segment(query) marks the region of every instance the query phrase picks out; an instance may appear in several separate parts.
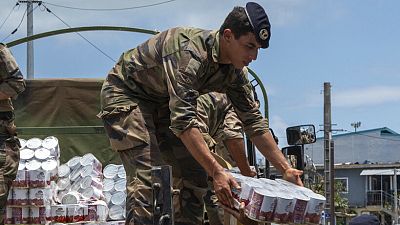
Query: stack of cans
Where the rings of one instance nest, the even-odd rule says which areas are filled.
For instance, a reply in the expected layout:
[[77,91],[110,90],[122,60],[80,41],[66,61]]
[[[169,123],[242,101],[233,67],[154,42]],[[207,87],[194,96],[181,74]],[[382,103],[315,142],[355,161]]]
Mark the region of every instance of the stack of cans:
[[121,165],[110,164],[105,167],[103,171],[104,179],[103,183],[104,185],[103,189],[106,201],[108,205],[109,209],[108,219],[114,221],[123,220],[125,219],[126,209],[125,200],[126,202],[126,174],[123,166]]
[[88,153],[81,157],[80,156],[76,156],[70,159],[67,163],[60,165],[58,170],[57,193],[57,198],[59,202],[62,202],[63,196],[71,192],[73,193],[76,192],[80,194],[80,198],[79,201],[96,201],[104,198],[103,191],[103,184],[102,165],[100,161],[92,154]]
[[233,190],[233,195],[238,202],[245,202],[245,214],[251,219],[260,222],[269,222],[281,224],[301,224],[305,223],[310,224],[319,224],[320,219],[325,203],[325,197],[316,193],[311,190],[280,179],[275,180],[265,179],[264,178],[258,179],[242,176],[239,174],[232,173],[232,174],[241,186],[241,190]]
[[55,181],[57,178],[57,170],[59,163],[59,145],[56,137],[51,136],[44,139],[34,138],[27,140],[20,139],[21,146],[20,153],[20,160],[16,178],[14,181],[7,200],[8,205],[6,211],[6,224],[24,224],[28,223],[43,224],[50,220],[50,206],[53,202],[55,186]]
[[108,207],[104,200],[105,198],[103,194],[103,183],[102,164],[94,155],[89,153],[82,156],[76,156],[70,159],[67,163],[60,165],[58,170],[57,191],[57,195],[56,199],[59,204],[52,206],[53,221],[61,223],[69,223],[87,221],[98,222],[102,222],[106,221],[108,213]]

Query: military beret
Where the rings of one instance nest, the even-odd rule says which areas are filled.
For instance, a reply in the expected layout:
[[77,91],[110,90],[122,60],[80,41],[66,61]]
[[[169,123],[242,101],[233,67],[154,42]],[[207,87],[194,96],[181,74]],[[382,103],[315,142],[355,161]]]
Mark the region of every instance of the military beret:
[[254,33],[258,42],[260,43],[262,48],[268,48],[271,34],[270,31],[271,26],[267,15],[263,8],[258,4],[254,2],[248,2],[245,7],[247,16],[248,17],[252,27],[253,27]]
[[349,225],[379,225],[380,223],[379,219],[375,216],[373,215],[369,215],[365,214],[353,218],[349,223]]

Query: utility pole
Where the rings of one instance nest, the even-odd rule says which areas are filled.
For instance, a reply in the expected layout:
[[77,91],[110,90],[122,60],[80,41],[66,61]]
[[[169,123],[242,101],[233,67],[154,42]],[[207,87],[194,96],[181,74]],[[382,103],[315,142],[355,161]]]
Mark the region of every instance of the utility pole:
[[394,224],[398,224],[399,213],[398,212],[398,198],[397,194],[398,196],[397,187],[398,189],[397,184],[397,169],[395,166],[394,171],[394,177],[393,181],[394,185],[394,207],[395,215],[394,213],[395,220]]
[[329,220],[325,220],[325,225],[335,225],[335,218],[334,187],[334,146],[332,138],[331,109],[331,86],[329,82],[325,82],[324,85],[324,155],[325,189],[325,195],[326,199],[325,212],[330,215]]
[[[41,1],[31,0],[20,0],[19,3],[26,3],[27,5],[27,37],[32,36],[33,34],[33,3],[37,3],[41,4],[42,2]],[[34,79],[34,45],[33,41],[29,41],[28,43],[27,41],[27,79]]]

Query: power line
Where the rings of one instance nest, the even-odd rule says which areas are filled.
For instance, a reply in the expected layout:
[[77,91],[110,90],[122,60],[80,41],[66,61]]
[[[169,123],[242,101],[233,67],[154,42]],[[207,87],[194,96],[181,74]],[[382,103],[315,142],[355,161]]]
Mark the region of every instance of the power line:
[[[9,35],[4,38],[1,42],[3,42],[7,39],[12,35],[16,33],[21,25],[24,19],[27,12],[27,10],[26,8],[19,24]],[[39,5],[36,6],[30,13],[34,12],[41,4],[40,2]],[[18,1],[16,6],[20,4],[19,3]]]
[[145,5],[140,6],[136,6],[121,8],[113,8],[109,9],[103,8],[82,8],[67,6],[56,4],[51,3],[47,2],[42,2],[56,7],[58,7],[70,9],[76,10],[93,11],[116,11],[127,10],[143,8],[149,7],[156,6],[163,4],[164,4],[175,1],[177,0],[166,0],[168,1],[164,1],[156,3]]
[[[103,51],[93,43],[86,38],[78,32],[74,32],[87,42],[93,47],[101,53],[108,58],[113,62],[115,63],[116,62],[113,58]],[[47,7],[43,4],[43,6],[46,10],[48,12],[52,14],[53,15],[65,25],[70,28],[72,28],[72,27],[58,16],[55,14]]]
[[21,25],[24,19],[27,12],[27,9],[25,9],[24,13],[21,19],[19,24],[18,24],[17,28],[14,29],[9,35],[4,38],[1,42],[3,42],[7,39],[12,35],[17,32],[17,31]]
[[6,22],[9,18],[14,10],[16,6],[19,6],[19,2],[17,1],[13,8],[11,9],[8,15],[5,19],[0,26],[0,31],[1,29]]

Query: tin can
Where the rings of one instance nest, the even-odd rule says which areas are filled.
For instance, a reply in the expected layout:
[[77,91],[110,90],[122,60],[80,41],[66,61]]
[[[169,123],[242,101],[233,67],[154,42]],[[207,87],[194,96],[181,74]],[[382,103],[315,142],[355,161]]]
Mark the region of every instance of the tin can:
[[17,177],[13,180],[13,184],[11,184],[15,187],[28,187],[28,180],[29,180],[26,169],[25,168],[25,164],[20,162],[16,176]]
[[28,224],[29,222],[29,207],[13,207],[12,210],[12,216],[13,224]]
[[72,191],[79,192],[81,188],[81,182],[83,178],[79,177],[79,179],[75,181],[71,181],[72,185],[71,183],[71,187],[70,190]]
[[72,192],[69,192],[62,197],[62,204],[77,204],[81,201],[82,197],[80,193],[75,191],[70,191]]
[[123,207],[119,205],[114,205],[110,207],[109,212],[109,219],[112,220],[123,220],[124,218],[123,214],[124,212]]
[[88,213],[88,208],[86,205],[78,204],[69,204],[65,207],[67,207],[67,223],[70,223],[84,221],[87,219]]
[[125,192],[126,190],[126,179],[121,179],[123,178],[116,180],[115,179],[114,188],[117,191],[121,191]]
[[104,222],[107,220],[108,210],[107,204],[103,201],[99,200],[88,204],[88,221],[95,221]]
[[262,204],[260,208],[259,214],[257,218],[258,219],[262,221],[272,221],[274,213],[277,203],[277,198],[274,194],[272,190],[265,189],[261,191],[261,193],[263,196],[263,200]]
[[20,152],[20,159],[23,160],[28,161],[33,159],[34,157],[34,150],[33,150],[26,148],[25,149],[21,149]]
[[115,190],[114,187],[114,181],[113,179],[105,178],[103,181],[103,191],[108,192],[113,192]]
[[71,171],[72,171],[81,166],[80,163],[80,161],[81,157],[79,156],[74,156],[74,157],[70,159],[67,163],[68,167],[70,167]]
[[116,178],[120,165],[110,164],[106,166],[103,171],[103,174],[105,178],[112,179]]
[[42,146],[45,148],[50,150],[50,155],[55,158],[58,159],[60,155],[59,144],[59,143],[57,138],[53,136],[48,136],[50,137],[46,137],[42,142]]
[[308,203],[310,199],[310,198],[300,191],[296,191],[294,192],[293,193],[293,203],[294,207],[292,212],[290,212],[289,222],[291,223],[300,224],[304,222],[305,214]]
[[66,223],[67,221],[67,209],[66,205],[62,205],[64,204],[60,205],[52,205],[51,208],[51,214],[52,220],[53,222]]
[[120,166],[118,169],[117,175],[119,178],[126,179],[126,172],[124,166]]
[[20,149],[24,149],[26,146],[26,142],[28,141],[24,140],[26,139],[18,138],[19,141],[21,146]]
[[51,198],[52,198],[51,189],[45,188],[31,188],[29,191],[29,201],[30,205],[40,206],[44,206],[51,203],[50,202]]
[[28,140],[27,139],[26,146],[27,148],[32,149],[36,149],[40,147],[41,147],[42,143],[42,140],[39,138],[32,138]]
[[80,183],[80,185],[81,189],[85,189],[89,187],[92,187],[103,190],[103,185],[100,180],[99,178],[95,178],[90,176],[85,176]]
[[4,221],[5,221],[5,224],[14,224],[13,212],[13,208],[7,206],[6,209],[6,217]]
[[103,192],[105,200],[106,203],[109,204],[110,204],[111,199],[112,195],[110,192]]
[[28,205],[29,203],[29,189],[14,188],[12,194],[13,192],[13,201],[14,205]]
[[61,177],[68,177],[70,173],[70,168],[67,164],[63,164],[59,166],[58,169],[58,176]]
[[80,161],[80,163],[83,167],[84,166],[92,165],[93,170],[94,170],[100,173],[102,172],[102,166],[101,162],[92,154],[90,153],[83,155]]
[[101,190],[93,187],[87,187],[89,188],[82,189],[81,193],[83,198],[94,200],[98,200],[104,198],[103,194]]
[[71,171],[70,175],[70,179],[72,183],[83,177],[81,177],[81,173],[82,167],[80,166],[76,167],[75,168],[75,169]]
[[36,169],[38,170],[28,170],[28,174],[29,178],[28,185],[29,187],[38,188],[38,187],[43,188],[49,185],[50,185],[50,175],[47,171],[40,169]]
[[94,165],[86,165],[82,167],[81,166],[80,176],[84,177],[89,176],[100,178],[102,178],[102,174],[100,170],[99,172],[98,170],[94,168]]
[[54,181],[57,180],[57,176],[58,172],[57,170],[58,162],[56,160],[52,159],[47,159],[47,160],[41,163],[41,168],[48,173],[50,177],[50,181]]
[[310,224],[319,224],[319,223],[323,209],[324,209],[325,205],[326,198],[323,196],[319,194],[313,193],[309,193],[310,200],[307,206],[307,207],[305,215],[304,222]]
[[13,189],[15,188],[11,187],[10,187],[7,198],[7,205],[14,205],[14,195],[15,197],[14,191]]
[[37,160],[42,161],[47,160],[50,156],[50,150],[49,150],[45,148],[39,148],[34,151],[34,155]]
[[30,223],[33,224],[46,224],[47,221],[51,221],[51,219],[50,214],[51,214],[50,210],[51,210],[50,206],[45,206],[47,207],[30,207]]
[[273,222],[282,223],[288,223],[290,220],[290,212],[293,211],[294,207],[294,201],[292,196],[287,192],[277,192],[277,203],[275,211],[273,218]]
[[64,178],[59,178],[57,182],[57,189],[61,191],[64,190],[65,190],[71,187],[70,181],[68,177],[62,177]]
[[117,191],[113,193],[111,199],[111,203],[115,205],[121,205],[121,206],[125,205],[126,198],[127,196],[124,192],[120,191]]

